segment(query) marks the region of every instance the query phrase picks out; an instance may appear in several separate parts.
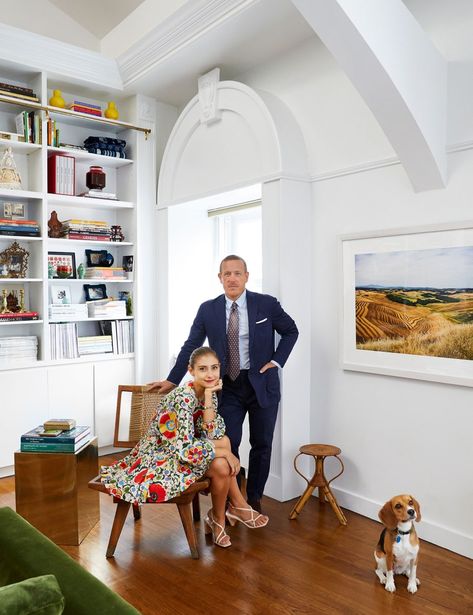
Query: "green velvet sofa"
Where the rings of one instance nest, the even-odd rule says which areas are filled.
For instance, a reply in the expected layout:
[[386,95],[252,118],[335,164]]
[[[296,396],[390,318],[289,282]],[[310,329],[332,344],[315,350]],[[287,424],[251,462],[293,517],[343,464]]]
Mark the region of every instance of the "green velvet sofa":
[[[67,615],[140,615],[138,611],[99,580],[83,568],[62,550],[9,507],[2,507],[0,511],[0,615],[11,615],[32,613],[44,615],[51,615],[62,612]],[[28,595],[31,597],[32,606],[27,608]],[[41,601],[46,602],[43,607]]]

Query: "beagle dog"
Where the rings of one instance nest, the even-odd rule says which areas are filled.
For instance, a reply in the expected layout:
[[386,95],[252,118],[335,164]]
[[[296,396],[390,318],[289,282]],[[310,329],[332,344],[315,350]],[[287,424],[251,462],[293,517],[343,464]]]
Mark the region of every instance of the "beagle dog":
[[376,574],[387,591],[395,592],[394,574],[405,574],[408,578],[407,590],[411,593],[415,593],[420,582],[416,577],[419,548],[419,541],[414,525],[414,521],[420,522],[421,518],[419,503],[410,495],[404,494],[393,497],[383,506],[378,515],[385,527],[381,533],[374,555],[377,565]]

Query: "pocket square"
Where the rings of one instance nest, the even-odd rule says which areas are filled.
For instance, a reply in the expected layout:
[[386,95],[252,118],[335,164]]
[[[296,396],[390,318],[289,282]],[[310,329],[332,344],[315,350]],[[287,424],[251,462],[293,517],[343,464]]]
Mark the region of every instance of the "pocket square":
[[260,324],[268,320],[267,316],[266,318],[263,319],[256,322],[255,324]]

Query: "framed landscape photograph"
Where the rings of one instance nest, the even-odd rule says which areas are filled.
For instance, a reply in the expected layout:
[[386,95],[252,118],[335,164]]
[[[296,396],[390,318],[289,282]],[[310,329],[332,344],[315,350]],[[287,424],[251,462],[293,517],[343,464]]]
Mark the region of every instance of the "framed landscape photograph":
[[85,294],[86,301],[92,301],[106,299],[107,297],[106,284],[84,284],[83,286]]
[[386,231],[340,237],[342,272],[341,364],[345,369],[473,386],[473,222]]

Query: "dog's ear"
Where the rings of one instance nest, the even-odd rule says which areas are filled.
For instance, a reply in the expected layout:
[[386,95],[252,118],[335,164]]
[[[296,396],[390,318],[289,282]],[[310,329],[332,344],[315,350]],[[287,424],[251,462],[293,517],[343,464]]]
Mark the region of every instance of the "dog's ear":
[[420,506],[417,500],[411,496],[416,514],[416,521],[419,522],[421,521],[421,517]]
[[394,513],[392,508],[391,501],[387,501],[381,509],[378,514],[379,518],[385,526],[389,529],[393,529],[397,527],[398,521]]

